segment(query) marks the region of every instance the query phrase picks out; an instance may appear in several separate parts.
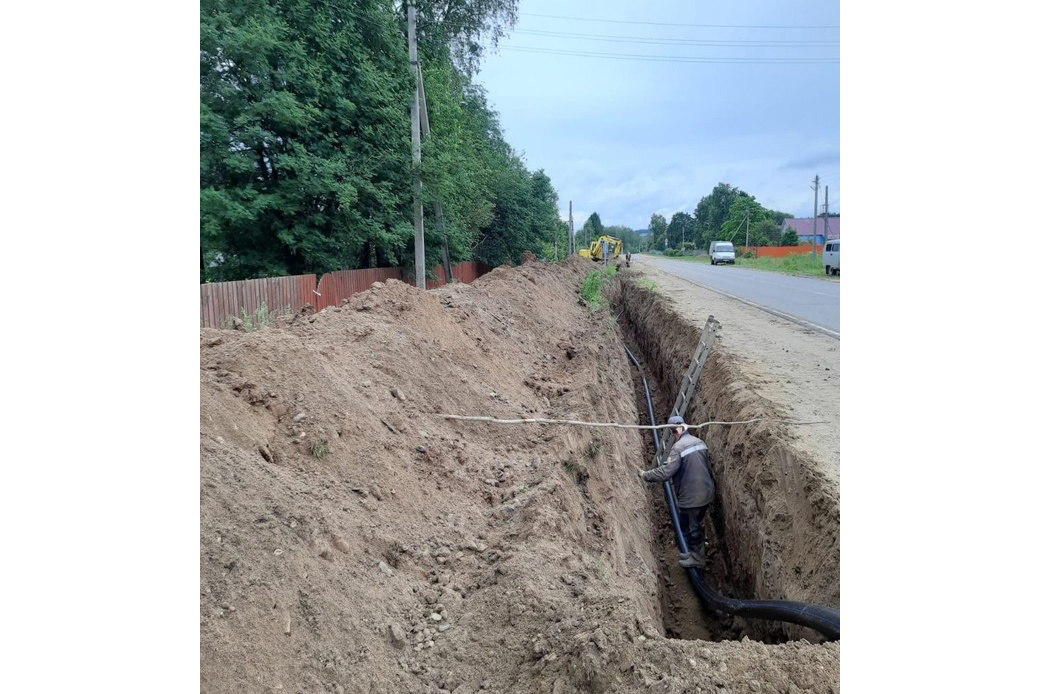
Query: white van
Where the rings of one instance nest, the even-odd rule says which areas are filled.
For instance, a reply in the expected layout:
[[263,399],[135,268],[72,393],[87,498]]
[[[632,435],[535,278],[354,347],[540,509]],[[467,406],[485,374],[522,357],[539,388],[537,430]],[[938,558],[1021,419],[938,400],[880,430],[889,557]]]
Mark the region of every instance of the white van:
[[711,241],[709,251],[710,260],[712,265],[723,263],[735,264],[735,250],[732,242],[720,241]]
[[827,275],[835,275],[839,274],[840,266],[840,239],[837,238],[826,241],[822,257],[822,261]]

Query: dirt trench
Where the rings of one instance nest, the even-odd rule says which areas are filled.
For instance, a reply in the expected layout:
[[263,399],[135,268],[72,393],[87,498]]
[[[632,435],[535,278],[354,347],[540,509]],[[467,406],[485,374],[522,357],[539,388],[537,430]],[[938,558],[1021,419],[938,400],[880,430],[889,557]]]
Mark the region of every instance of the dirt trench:
[[[645,438],[631,430],[536,425],[512,426],[445,420],[442,413],[637,422],[641,407],[617,327],[608,311],[590,312],[577,290],[593,262],[575,257],[555,266],[531,261],[518,268],[500,268],[473,283],[424,292],[391,280],[317,315],[306,310],[253,333],[206,329],[200,331],[200,689],[204,692],[550,692],[665,691],[837,691],[839,645],[792,641],[776,644],[733,639],[752,630],[708,615],[698,620],[696,600],[683,602],[668,538],[659,521],[659,488],[644,485],[635,473],[648,462]],[[756,583],[755,557],[750,557],[738,579]],[[654,365],[653,339],[643,337],[641,350]],[[610,284],[626,288],[623,271]]]
[[[687,422],[773,420],[733,426],[710,425],[698,434],[709,446],[717,489],[716,500],[706,522],[709,545],[707,575],[722,594],[737,598],[790,600],[840,608],[840,500],[837,487],[793,445],[788,425],[775,421],[785,419],[785,412],[754,392],[728,353],[725,341],[725,316],[716,316],[722,323],[721,337],[716,339],[686,418]],[[659,421],[668,415],[678,393],[678,386],[690,363],[703,327],[694,325],[680,315],[668,298],[623,273],[611,298],[626,340],[640,359],[650,380],[661,386],[654,388],[654,404]],[[822,640],[813,630],[789,624],[760,620],[722,617],[715,631],[772,642],[794,639]],[[656,516],[659,525],[671,528],[662,503]]]

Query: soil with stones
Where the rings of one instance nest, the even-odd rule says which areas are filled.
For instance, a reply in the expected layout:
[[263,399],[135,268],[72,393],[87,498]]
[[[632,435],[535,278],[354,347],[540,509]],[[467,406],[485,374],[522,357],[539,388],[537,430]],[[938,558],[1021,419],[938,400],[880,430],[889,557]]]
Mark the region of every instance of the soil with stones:
[[635,472],[647,464],[644,437],[632,430],[542,425],[496,425],[443,419],[443,413],[634,422],[641,416],[618,327],[608,311],[591,312],[577,292],[593,262],[577,257],[555,266],[529,261],[519,268],[499,268],[473,283],[423,292],[392,280],[317,314],[306,310],[253,332],[200,330],[200,582],[201,692],[551,692],[838,691],[838,643],[679,639],[667,637],[658,565],[661,550],[654,506],[660,488],[642,484]]

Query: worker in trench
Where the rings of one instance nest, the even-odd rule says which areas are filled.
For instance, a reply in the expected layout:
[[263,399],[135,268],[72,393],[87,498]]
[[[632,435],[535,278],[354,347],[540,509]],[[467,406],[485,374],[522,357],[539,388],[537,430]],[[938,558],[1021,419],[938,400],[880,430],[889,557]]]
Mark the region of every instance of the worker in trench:
[[640,471],[640,476],[644,481],[662,483],[671,478],[676,492],[680,528],[690,552],[680,554],[680,566],[702,568],[705,564],[705,538],[703,522],[708,505],[713,501],[715,489],[710,470],[710,459],[706,443],[689,433],[682,417],[673,416],[668,419],[668,424],[672,425],[676,439],[662,465],[653,469]]

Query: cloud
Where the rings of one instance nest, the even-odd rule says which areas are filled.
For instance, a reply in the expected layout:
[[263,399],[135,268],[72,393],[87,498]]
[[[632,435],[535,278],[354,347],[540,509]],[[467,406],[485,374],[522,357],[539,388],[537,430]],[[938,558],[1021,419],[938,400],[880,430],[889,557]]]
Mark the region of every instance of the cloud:
[[[606,225],[619,224],[643,229],[654,212],[669,217],[679,210],[690,212],[720,181],[739,187],[770,208],[805,217],[812,214],[811,177],[819,173],[822,185],[830,185],[831,208],[837,211],[840,198],[839,90],[840,72],[837,65],[787,64],[691,64],[619,60],[504,51],[487,60],[478,78],[486,87],[510,145],[524,153],[528,169],[545,169],[559,195],[561,217],[566,219],[568,201],[574,200],[576,229],[596,210]],[[718,29],[636,24],[629,26],[580,23],[522,14],[517,28],[583,34],[625,34],[659,40],[689,38],[736,41],[739,45],[717,46],[643,45],[550,36],[514,35],[505,44],[629,54],[708,55],[719,58],[774,58],[838,56],[838,48],[784,47],[752,44],[769,39],[792,41],[838,40],[839,32],[758,32],[745,28]],[[839,24],[839,6],[830,0],[751,0],[747,3],[694,7],[682,0],[663,0],[647,9],[622,0],[573,0],[565,14],[586,17],[714,24],[762,25],[791,23],[792,13],[813,18],[810,23]],[[558,14],[558,0],[525,0],[524,13]]]
[[840,152],[836,150],[834,151],[812,155],[800,159],[787,162],[781,168],[785,170],[798,170],[824,168],[837,168],[840,163]]

